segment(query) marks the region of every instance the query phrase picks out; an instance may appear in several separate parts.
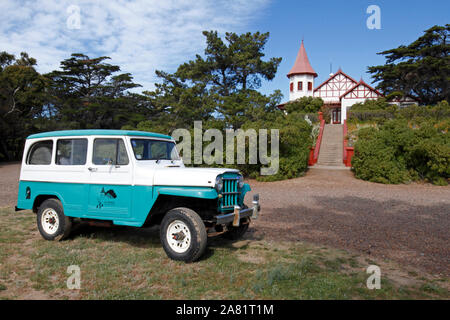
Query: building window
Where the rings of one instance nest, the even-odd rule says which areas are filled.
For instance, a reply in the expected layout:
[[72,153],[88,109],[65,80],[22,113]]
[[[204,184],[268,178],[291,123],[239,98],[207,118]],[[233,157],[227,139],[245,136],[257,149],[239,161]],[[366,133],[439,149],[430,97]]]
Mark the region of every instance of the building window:
[[303,89],[303,84],[302,86],[303,83],[304,82],[300,81],[298,83],[298,91],[302,91]]
[[290,83],[290,91],[293,92],[293,88],[294,84],[292,83]]
[[308,82],[308,91],[311,91],[312,89],[312,82]]

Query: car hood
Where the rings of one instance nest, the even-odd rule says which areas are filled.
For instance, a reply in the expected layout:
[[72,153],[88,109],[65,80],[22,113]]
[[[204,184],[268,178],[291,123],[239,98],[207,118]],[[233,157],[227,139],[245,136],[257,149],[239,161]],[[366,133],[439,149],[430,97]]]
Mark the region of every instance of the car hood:
[[[221,168],[197,168],[175,167],[162,167],[158,168],[154,168],[152,173],[153,177],[152,178],[153,182],[152,185],[157,186],[183,186],[206,187],[214,187],[216,178],[219,175],[226,173],[239,173],[239,170],[235,169]],[[145,176],[150,178],[148,169],[141,168],[136,174],[140,181]]]

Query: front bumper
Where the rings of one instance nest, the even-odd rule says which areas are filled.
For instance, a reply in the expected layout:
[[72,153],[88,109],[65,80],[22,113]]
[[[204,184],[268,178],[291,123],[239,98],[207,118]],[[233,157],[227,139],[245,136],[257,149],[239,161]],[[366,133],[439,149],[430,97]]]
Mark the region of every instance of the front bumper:
[[260,211],[259,196],[258,194],[254,194],[252,202],[253,206],[254,207],[241,209],[241,207],[237,206],[234,207],[234,212],[227,214],[219,215],[215,217],[216,221],[215,220],[216,224],[222,225],[232,223],[237,228],[240,224],[240,220],[243,218],[247,218],[249,217],[253,219],[257,219]]

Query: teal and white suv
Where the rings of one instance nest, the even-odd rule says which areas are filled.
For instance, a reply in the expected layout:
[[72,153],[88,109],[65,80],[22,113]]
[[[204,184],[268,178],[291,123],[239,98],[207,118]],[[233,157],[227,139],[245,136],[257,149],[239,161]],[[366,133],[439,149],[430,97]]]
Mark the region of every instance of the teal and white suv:
[[170,258],[189,262],[197,260],[205,250],[208,236],[223,234],[227,237],[237,239],[245,233],[251,220],[257,218],[260,208],[258,195],[254,196],[251,209],[244,204],[244,196],[250,189],[238,170],[221,168],[186,168],[178,154],[174,140],[169,136],[149,132],[114,130],[71,130],[41,133],[29,136],[26,141],[21,169],[16,210],[31,209],[37,214],[37,225],[42,236],[48,240],[62,239],[68,236],[74,221],[86,221],[91,224],[146,227],[160,224],[160,238],[165,251]]

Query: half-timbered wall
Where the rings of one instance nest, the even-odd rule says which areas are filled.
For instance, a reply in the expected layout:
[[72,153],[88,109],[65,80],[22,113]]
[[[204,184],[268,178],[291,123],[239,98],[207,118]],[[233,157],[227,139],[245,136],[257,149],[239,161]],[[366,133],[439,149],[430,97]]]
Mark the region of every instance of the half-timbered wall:
[[341,99],[341,122],[346,119],[347,119],[347,115],[348,111],[352,105],[358,103],[362,103],[367,100],[372,100],[377,99],[382,96],[379,92],[371,88],[363,83],[361,83],[343,95]]
[[357,82],[346,75],[340,72],[339,72],[333,76],[328,80],[317,88],[315,89],[314,94],[315,97],[321,97],[325,103],[334,102],[339,102],[341,94],[342,95],[354,86]]

